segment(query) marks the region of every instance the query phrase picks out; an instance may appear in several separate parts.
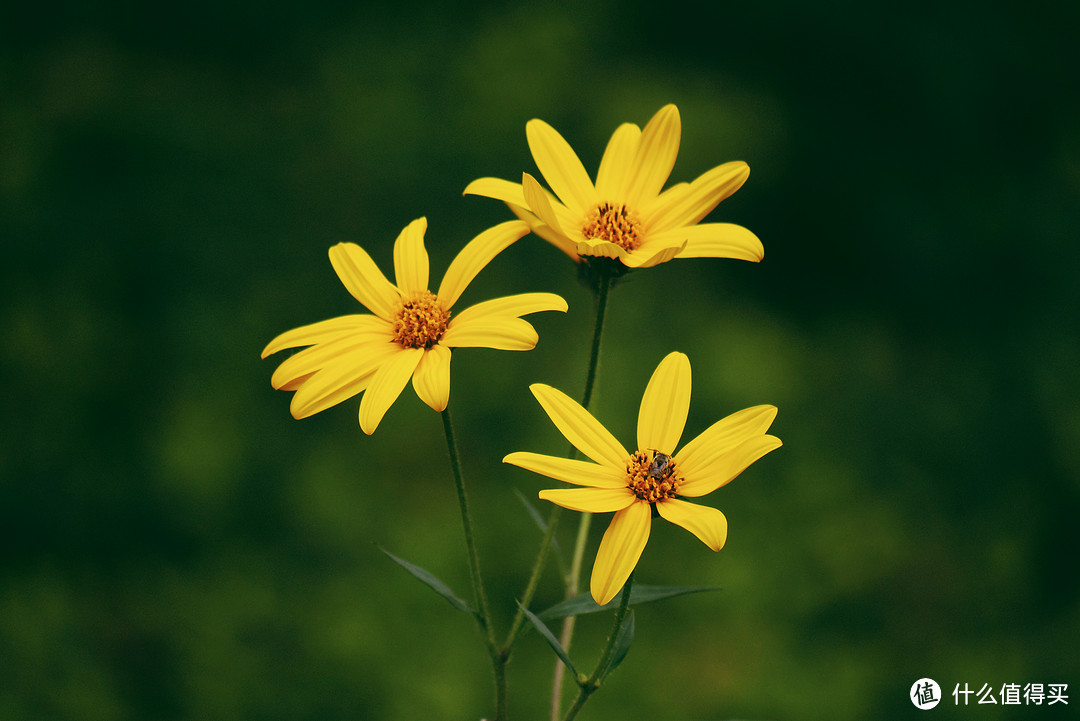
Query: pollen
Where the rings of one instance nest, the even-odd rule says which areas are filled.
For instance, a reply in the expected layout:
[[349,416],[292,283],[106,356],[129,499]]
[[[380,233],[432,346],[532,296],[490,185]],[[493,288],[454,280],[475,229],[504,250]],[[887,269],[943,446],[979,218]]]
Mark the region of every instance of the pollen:
[[446,330],[451,313],[439,305],[435,295],[426,290],[413,297],[403,301],[393,326],[394,335],[393,340],[405,348],[417,348],[430,349],[439,342]]
[[582,233],[586,239],[599,239],[609,241],[618,245],[629,252],[640,246],[643,239],[642,226],[637,214],[620,203],[616,204],[604,201],[599,203],[593,210],[589,212],[582,227]]
[[628,487],[638,499],[653,503],[675,496],[682,479],[678,473],[674,459],[659,451],[648,449],[636,451],[631,457],[627,464]]

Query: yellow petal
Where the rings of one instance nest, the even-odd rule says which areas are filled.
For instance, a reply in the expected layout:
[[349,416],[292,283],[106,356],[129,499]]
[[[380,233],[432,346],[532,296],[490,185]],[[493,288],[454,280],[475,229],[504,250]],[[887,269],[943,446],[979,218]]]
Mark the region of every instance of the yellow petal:
[[395,344],[387,343],[375,348],[366,347],[342,356],[323,367],[300,385],[293,397],[290,406],[291,414],[298,419],[310,416],[348,399],[365,389],[373,374],[401,348]]
[[395,275],[398,289],[402,295],[412,296],[428,289],[429,259],[424,244],[424,237],[427,227],[426,218],[422,217],[413,221],[401,231],[394,245],[394,255]]
[[528,452],[515,452],[504,457],[503,462],[511,464],[542,475],[576,485],[608,489],[627,488],[627,480],[626,473],[605,465],[598,464],[587,461],[568,459]]
[[532,350],[538,341],[538,335],[534,327],[526,321],[518,318],[495,316],[483,316],[478,318],[467,318],[463,321],[459,318],[452,318],[440,343],[450,348],[465,347],[480,347],[515,351]]
[[624,264],[633,268],[648,268],[670,260],[681,255],[687,244],[685,240],[678,240],[656,241],[648,240],[639,247],[622,258]]
[[[311,374],[347,356],[354,359],[380,353],[391,341],[391,337],[386,327],[376,332],[350,334],[313,346],[294,354],[282,362],[271,376],[271,384],[274,388],[281,389],[295,384],[298,379]],[[385,321],[379,321],[385,326]]]
[[681,468],[690,468],[692,472],[696,467],[708,465],[711,459],[730,450],[748,439],[765,434],[777,415],[777,407],[770,405],[758,405],[734,413],[716,422],[680,449],[675,457]]
[[476,275],[497,255],[503,250],[529,232],[528,224],[519,220],[503,222],[487,230],[477,236],[465,246],[453,260],[448,268],[437,293],[438,301],[443,308],[449,310]]
[[755,234],[742,226],[726,223],[708,223],[673,229],[649,236],[649,242],[685,242],[685,249],[679,253],[679,258],[706,257],[731,258],[759,262],[763,259],[764,249],[762,244]]
[[524,195],[529,208],[535,214],[549,227],[558,232],[565,234],[552,203],[544,190],[536,180],[529,173],[523,173],[522,186]]
[[618,511],[626,508],[637,500],[633,493],[625,486],[616,489],[604,488],[551,489],[539,491],[540,500],[546,500],[568,509],[582,512],[595,513]]
[[456,314],[452,322],[460,323],[468,320],[494,316],[507,317],[515,317],[542,311],[557,311],[566,312],[568,308],[566,301],[558,295],[547,293],[525,293],[493,299],[476,304]]
[[681,463],[676,454],[676,461],[684,479],[677,489],[678,496],[696,497],[705,495],[728,483],[754,462],[766,454],[782,445],[781,440],[769,434],[747,440],[727,452],[711,458],[711,462],[700,464],[696,462],[689,467]]
[[688,357],[684,353],[674,352],[666,356],[657,367],[649,381],[640,404],[637,431],[638,448],[657,450],[669,455],[673,455],[684,428],[691,398],[691,369]]
[[719,551],[725,544],[728,526],[726,518],[722,512],[714,508],[690,503],[674,498],[670,498],[657,503],[656,507],[660,515],[667,520],[688,530],[714,551]]
[[329,256],[333,267],[339,278],[353,297],[382,319],[392,321],[400,302],[400,295],[395,287],[387,280],[366,251],[352,243],[340,243],[329,250]]
[[413,386],[419,398],[430,407],[438,412],[444,411],[448,404],[450,389],[450,369],[451,353],[450,348],[437,344],[424,353],[412,377]]
[[643,206],[641,211],[644,223],[651,233],[658,233],[674,228],[693,225],[700,221],[722,201],[741,187],[748,177],[750,169],[744,161],[733,161],[707,171],[692,182],[687,190],[672,194],[664,193],[653,202]]
[[566,439],[585,455],[594,461],[624,471],[630,455],[616,438],[586,410],[579,404],[560,391],[544,384],[532,384],[530,389],[553,422]]
[[624,123],[616,129],[608,143],[601,161],[597,176],[596,189],[599,200],[615,201],[625,197],[629,183],[631,166],[641,138],[641,130],[636,124]]
[[591,594],[598,605],[607,604],[620,591],[636,565],[648,541],[651,523],[651,507],[649,503],[638,501],[616,513],[602,539],[593,567],[591,579]]
[[485,177],[472,181],[464,190],[463,195],[477,195],[503,201],[508,204],[523,208],[528,207],[523,194],[521,185],[497,178]]
[[626,201],[628,205],[638,206],[658,195],[670,175],[677,157],[681,135],[681,121],[676,105],[667,105],[656,113],[644,129],[630,171],[631,182],[627,190]]
[[598,202],[595,189],[587,173],[578,157],[571,147],[555,129],[543,121],[535,119],[528,122],[526,128],[527,140],[532,154],[538,168],[551,188],[559,198],[575,215],[584,216],[584,210],[590,208]]
[[386,412],[398,397],[408,382],[425,352],[421,347],[407,349],[399,347],[397,352],[389,357],[374,374],[361,401],[359,412],[359,424],[366,434],[371,435],[376,429]]
[[284,349],[318,344],[353,332],[362,333],[366,331],[386,328],[386,321],[375,316],[364,314],[352,314],[326,320],[292,329],[277,336],[262,350],[261,357],[265,358]]

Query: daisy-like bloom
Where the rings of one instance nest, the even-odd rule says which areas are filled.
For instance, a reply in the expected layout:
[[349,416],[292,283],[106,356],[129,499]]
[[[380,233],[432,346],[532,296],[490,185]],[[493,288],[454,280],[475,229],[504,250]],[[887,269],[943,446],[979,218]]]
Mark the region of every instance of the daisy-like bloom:
[[288,331],[272,340],[261,353],[263,358],[284,349],[311,346],[283,361],[271,378],[273,388],[295,392],[289,408],[296,419],[313,415],[365,391],[359,407],[359,425],[370,436],[410,379],[419,398],[436,411],[444,411],[449,401],[451,347],[484,347],[503,350],[531,350],[539,339],[534,327],[519,316],[544,310],[567,311],[567,304],[560,296],[549,293],[529,293],[488,300],[452,314],[453,305],[478,272],[505,248],[529,232],[526,223],[512,220],[485,231],[468,243],[450,264],[436,294],[429,290],[429,259],[423,242],[428,221],[421,217],[404,228],[393,246],[396,285],[389,282],[366,252],[354,243],[341,243],[329,249],[329,258],[337,275],[351,295],[372,313],[341,316]]
[[691,389],[690,360],[677,351],[664,358],[651,377],[641,401],[637,427],[637,449],[631,453],[584,408],[557,389],[539,383],[531,386],[532,392],[561,433],[592,462],[560,458],[527,452],[514,452],[504,458],[504,462],[585,488],[544,490],[538,496],[570,510],[595,513],[614,512],[595,559],[591,579],[591,597],[602,606],[619,592],[637,563],[649,537],[653,506],[661,517],[688,530],[716,552],[725,545],[728,521],[720,510],[683,501],[683,497],[701,497],[730,482],[757,459],[782,445],[779,439],[766,433],[777,413],[775,406],[763,405],[745,409],[720,420],[676,452],[687,418]]
[[663,191],[677,157],[681,134],[681,122],[677,106],[669,104],[656,113],[643,130],[633,123],[622,124],[609,140],[594,183],[572,148],[554,128],[537,118],[526,123],[527,140],[536,165],[553,192],[546,191],[534,177],[525,172],[521,184],[494,178],[482,178],[471,182],[463,192],[503,200],[518,217],[528,222],[532,231],[576,259],[595,257],[616,258],[629,268],[649,267],[675,258],[716,257],[761,261],[764,251],[760,240],[746,228],[731,223],[699,223],[723,200],[740,188],[750,174],[746,162],[733,161],[711,169],[690,183],[679,183]]

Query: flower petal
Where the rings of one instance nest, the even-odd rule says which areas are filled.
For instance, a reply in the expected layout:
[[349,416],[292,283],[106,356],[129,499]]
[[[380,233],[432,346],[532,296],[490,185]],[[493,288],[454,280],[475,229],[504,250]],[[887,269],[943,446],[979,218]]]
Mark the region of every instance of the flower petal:
[[453,321],[460,323],[466,320],[491,316],[514,317],[541,311],[557,311],[566,312],[568,308],[566,301],[560,296],[550,293],[525,293],[511,296],[507,296],[478,303],[456,314]]
[[649,242],[685,242],[685,249],[679,253],[679,258],[706,257],[731,258],[759,262],[763,259],[764,251],[763,245],[754,233],[741,226],[728,223],[708,223],[685,227],[680,227],[649,236]]
[[271,385],[277,389],[281,389],[294,384],[300,378],[311,374],[345,357],[362,358],[366,355],[378,354],[392,340],[384,321],[380,321],[384,327],[375,332],[359,333],[343,335],[333,340],[317,344],[292,355],[281,363],[271,376]]
[[605,489],[627,488],[627,480],[626,473],[608,466],[580,460],[569,459],[527,452],[515,452],[504,457],[503,462],[511,464],[542,475],[576,485]]
[[368,254],[355,243],[340,243],[329,249],[329,256],[333,267],[339,278],[353,297],[383,320],[392,321],[400,302],[400,295],[395,287],[385,277]]
[[645,226],[652,232],[657,233],[674,228],[693,225],[700,221],[722,201],[740,188],[749,176],[749,168],[744,161],[732,161],[707,171],[692,182],[689,188],[676,193],[664,193],[654,202],[643,206],[641,211]]
[[618,440],[583,407],[560,391],[544,384],[537,384],[530,385],[530,389],[554,424],[572,445],[595,462],[624,471],[630,455]]
[[582,512],[595,513],[618,511],[626,508],[637,500],[634,495],[625,485],[621,488],[614,489],[606,488],[548,489],[539,492],[539,499],[549,501],[568,509]]
[[521,185],[506,180],[489,177],[484,177],[472,181],[463,192],[463,195],[477,195],[503,201],[508,204],[524,209],[528,207],[524,197]]
[[641,130],[636,124],[624,123],[617,128],[608,143],[601,161],[597,176],[596,189],[599,200],[613,201],[625,197],[630,177],[630,171],[641,137]]
[[290,403],[290,411],[296,419],[305,418],[346,400],[365,389],[373,374],[396,353],[402,350],[396,344],[386,343],[374,348],[366,347],[355,350],[334,360],[306,379],[297,389]]
[[478,235],[463,248],[450,264],[437,293],[438,301],[445,309],[449,310],[472,280],[496,255],[529,232],[528,224],[520,220],[503,222]]
[[374,374],[361,401],[359,412],[359,424],[366,434],[371,435],[376,429],[386,412],[399,396],[415,370],[425,352],[422,348],[402,348],[398,346],[398,351],[385,361]]
[[765,434],[777,415],[777,407],[770,405],[758,405],[734,413],[716,422],[680,449],[675,457],[681,468],[688,469],[692,472],[699,466],[707,466],[716,456],[724,453],[751,438]]
[[630,171],[630,184],[627,190],[626,201],[628,205],[638,206],[658,195],[670,175],[677,157],[681,136],[681,122],[677,106],[669,104],[659,110],[644,128]]
[[535,178],[527,173],[523,173],[522,186],[524,195],[529,209],[541,219],[547,226],[560,233],[565,233],[551,201],[546,192]]
[[728,483],[754,462],[766,454],[782,445],[781,440],[769,434],[747,440],[727,452],[714,457],[707,464],[695,463],[689,468],[680,462],[676,454],[676,461],[684,479],[677,489],[678,496],[696,497],[705,495]]
[[435,411],[440,412],[447,408],[450,390],[450,370],[451,352],[449,348],[441,344],[437,344],[424,353],[412,377],[412,384],[419,398]]
[[667,520],[688,530],[714,551],[719,551],[725,544],[728,527],[727,520],[723,513],[717,509],[672,498],[657,503],[656,507],[660,515]]
[[364,314],[353,314],[333,318],[289,330],[275,337],[262,351],[261,358],[265,358],[284,349],[319,344],[353,332],[362,333],[369,330],[386,328],[386,321],[375,316]]
[[637,431],[638,449],[653,449],[672,456],[685,427],[691,396],[691,369],[688,357],[684,353],[672,352],[662,360],[652,375],[640,403]]
[[427,221],[424,216],[413,221],[401,231],[394,245],[394,256],[395,274],[398,290],[403,295],[412,296],[428,289],[429,263],[428,255],[424,246],[424,237],[427,227]]
[[478,318],[467,318],[463,321],[459,318],[452,319],[440,343],[450,348],[465,347],[480,347],[513,351],[532,350],[538,341],[538,335],[534,327],[526,321],[518,318],[497,316],[483,316]]
[[648,502],[638,501],[615,514],[600,544],[591,575],[590,591],[597,604],[603,605],[611,601],[623,586],[635,567],[648,541],[651,524],[651,508]]
[[584,210],[591,207],[597,203],[596,190],[584,167],[573,149],[557,131],[542,120],[534,119],[527,123],[526,129],[527,139],[531,152],[538,168],[551,188],[563,203],[577,215],[584,216]]

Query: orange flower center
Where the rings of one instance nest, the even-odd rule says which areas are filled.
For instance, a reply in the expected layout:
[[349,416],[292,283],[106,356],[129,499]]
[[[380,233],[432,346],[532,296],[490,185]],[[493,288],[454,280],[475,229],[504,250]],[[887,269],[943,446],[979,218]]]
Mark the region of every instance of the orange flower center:
[[605,240],[616,244],[628,251],[634,250],[641,245],[643,238],[642,226],[637,214],[629,209],[623,203],[616,204],[603,201],[587,214],[582,230],[584,238]]
[[405,348],[420,348],[429,349],[439,342],[446,330],[451,313],[439,305],[434,294],[426,290],[412,298],[403,301],[393,326],[394,340]]
[[652,503],[674,497],[683,479],[678,475],[675,461],[670,455],[651,449],[636,451],[627,463],[628,488],[640,499]]

